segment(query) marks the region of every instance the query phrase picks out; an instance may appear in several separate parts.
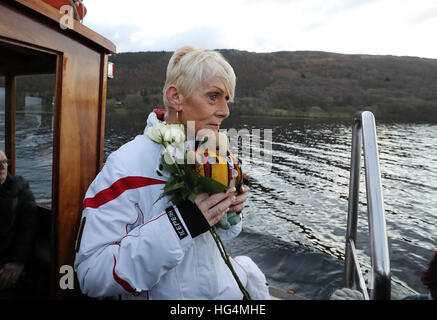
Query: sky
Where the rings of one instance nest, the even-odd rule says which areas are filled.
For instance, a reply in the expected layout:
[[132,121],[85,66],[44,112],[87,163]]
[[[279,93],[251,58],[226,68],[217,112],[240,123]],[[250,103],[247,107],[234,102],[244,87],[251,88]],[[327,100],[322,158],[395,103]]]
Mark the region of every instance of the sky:
[[214,1],[202,0],[83,0],[88,12],[84,19],[84,25],[99,33],[113,42],[117,48],[117,52],[160,51],[173,51],[183,45],[193,45],[212,50],[217,49],[234,49],[255,52],[300,51],[321,51],[351,54],[370,54],[381,55],[414,56],[437,59],[437,0],[218,0]]

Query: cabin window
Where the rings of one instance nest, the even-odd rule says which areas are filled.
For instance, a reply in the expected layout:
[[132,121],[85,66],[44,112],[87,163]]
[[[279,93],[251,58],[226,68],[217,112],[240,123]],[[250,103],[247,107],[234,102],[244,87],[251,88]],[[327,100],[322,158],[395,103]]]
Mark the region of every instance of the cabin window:
[[[16,122],[15,126],[16,158],[16,175],[22,175],[29,183],[32,191],[38,203],[50,204],[52,196],[52,181],[53,135],[53,106],[55,79],[55,75],[33,75],[29,76],[16,76],[16,112],[15,116]],[[5,150],[5,79],[3,76],[0,80],[0,111],[2,116],[0,118],[0,136],[1,143],[0,148]]]

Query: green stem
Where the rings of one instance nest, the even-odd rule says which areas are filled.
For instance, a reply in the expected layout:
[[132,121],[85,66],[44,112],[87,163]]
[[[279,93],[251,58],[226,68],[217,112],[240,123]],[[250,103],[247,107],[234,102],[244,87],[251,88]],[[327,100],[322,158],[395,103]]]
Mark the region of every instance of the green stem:
[[221,255],[226,264],[229,268],[246,300],[251,300],[250,294],[248,292],[241,282],[232,265],[232,264],[229,259],[229,255],[227,253],[223,243],[220,237],[213,227],[209,229],[215,241]]
[[164,147],[167,154],[170,158],[171,160],[175,165],[180,177],[183,177],[182,173],[179,167],[179,166],[175,160],[172,156],[167,147],[168,147],[168,144],[165,142],[163,142]]

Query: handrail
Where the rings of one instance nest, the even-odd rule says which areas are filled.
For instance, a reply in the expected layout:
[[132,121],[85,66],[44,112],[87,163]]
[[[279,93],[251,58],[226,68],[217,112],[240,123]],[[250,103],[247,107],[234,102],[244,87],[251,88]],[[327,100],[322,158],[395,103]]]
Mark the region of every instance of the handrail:
[[356,236],[358,212],[361,160],[361,144],[363,148],[366,186],[368,219],[371,247],[371,264],[370,277],[368,285],[370,292],[370,299],[375,300],[391,299],[391,280],[390,263],[387,238],[383,197],[382,193],[381,180],[375,124],[375,119],[372,113],[368,111],[355,113],[352,134],[351,169],[350,176],[347,225],[345,254],[344,287],[355,289],[357,280],[365,298],[368,298],[367,291],[363,279],[356,255]]

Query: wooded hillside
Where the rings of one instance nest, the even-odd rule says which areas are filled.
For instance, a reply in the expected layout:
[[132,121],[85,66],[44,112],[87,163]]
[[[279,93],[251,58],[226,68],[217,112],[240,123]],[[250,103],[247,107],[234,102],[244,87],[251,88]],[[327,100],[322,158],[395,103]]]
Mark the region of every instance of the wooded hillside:
[[[283,116],[349,116],[359,110],[371,110],[378,119],[428,121],[437,122],[437,60],[412,57],[357,55],[350,55],[320,52],[291,52],[255,53],[233,50],[219,50],[233,67],[237,76],[236,100],[232,105],[232,112],[243,114],[261,114]],[[146,107],[151,109],[162,104],[161,92],[165,77],[166,66],[171,55],[171,52],[141,52],[137,53],[123,53],[111,56],[109,60],[115,63],[115,78],[110,80],[108,86],[108,110],[114,113],[118,108],[129,110]]]
[[[351,117],[354,112],[360,110],[371,110],[378,119],[401,121],[422,121],[437,122],[437,60],[412,57],[337,54],[322,52],[291,52],[257,53],[233,50],[219,50],[233,67],[237,76],[236,98],[234,103],[230,105],[233,113],[242,114],[301,117]],[[122,53],[110,56],[109,60],[115,63],[115,78],[108,81],[107,104],[107,113],[127,114],[144,113],[158,106],[162,106],[162,89],[165,79],[166,67],[172,52],[138,52],[136,53]],[[20,77],[16,84],[20,91],[17,98],[19,109],[24,94],[43,97],[43,103],[51,106],[54,76],[40,76],[37,82],[30,77]],[[0,87],[4,83],[0,77]]]

